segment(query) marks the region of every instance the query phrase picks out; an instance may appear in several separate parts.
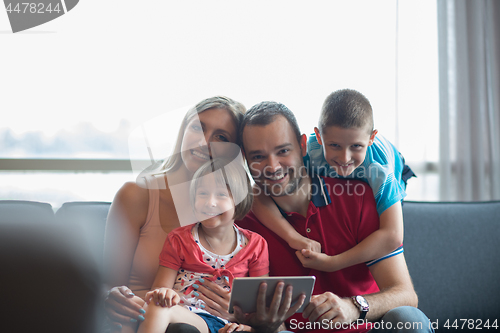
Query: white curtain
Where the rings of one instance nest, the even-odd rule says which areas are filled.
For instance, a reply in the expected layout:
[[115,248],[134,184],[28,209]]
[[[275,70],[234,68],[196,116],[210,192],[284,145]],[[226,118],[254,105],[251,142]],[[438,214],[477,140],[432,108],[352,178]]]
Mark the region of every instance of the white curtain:
[[438,0],[438,21],[440,96],[440,159],[439,163],[440,183],[440,201],[467,201],[500,200],[500,0]]

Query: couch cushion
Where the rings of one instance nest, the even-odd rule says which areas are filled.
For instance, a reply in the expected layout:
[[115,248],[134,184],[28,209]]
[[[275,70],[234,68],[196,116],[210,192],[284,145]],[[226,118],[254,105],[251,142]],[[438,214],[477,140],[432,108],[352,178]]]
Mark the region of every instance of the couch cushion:
[[500,312],[498,301],[500,293],[500,245],[500,202],[450,203],[405,202],[403,208],[405,228],[404,248],[408,266],[419,298],[419,307],[432,321],[439,320],[439,327],[442,327],[449,318],[451,325],[455,319],[490,319],[490,325]]
[[100,270],[102,270],[103,255],[105,226],[108,213],[111,203],[109,202],[66,202],[56,212],[55,216],[57,221],[67,226],[70,226],[79,229],[89,247]]

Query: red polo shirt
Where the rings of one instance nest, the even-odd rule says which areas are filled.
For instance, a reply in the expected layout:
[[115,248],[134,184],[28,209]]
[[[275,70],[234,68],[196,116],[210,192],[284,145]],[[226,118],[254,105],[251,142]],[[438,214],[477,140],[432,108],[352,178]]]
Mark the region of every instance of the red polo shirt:
[[[307,210],[307,218],[295,212],[282,212],[282,214],[301,235],[319,242],[323,252],[329,255],[339,254],[353,247],[373,232],[379,228],[379,217],[371,188],[365,183],[360,181],[332,178],[324,178],[312,177],[312,197]],[[240,227],[257,232],[266,239],[269,247],[270,269],[270,276],[305,276],[312,275],[317,276],[313,294],[321,294],[328,291],[342,297],[375,293],[379,290],[366,264],[359,264],[334,272],[325,272],[303,267],[296,255],[294,249],[290,248],[286,242],[258,221],[252,211],[243,220],[236,222]],[[314,331],[297,327],[297,321],[305,323],[301,314],[296,314],[288,320],[289,328],[295,332],[310,332]],[[353,330],[362,332],[368,329]],[[325,331],[324,328],[317,331]]]

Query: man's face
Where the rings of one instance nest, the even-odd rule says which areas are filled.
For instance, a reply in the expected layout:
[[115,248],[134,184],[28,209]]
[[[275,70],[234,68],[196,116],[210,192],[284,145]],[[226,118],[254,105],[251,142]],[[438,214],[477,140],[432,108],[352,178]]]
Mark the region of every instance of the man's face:
[[249,168],[253,178],[258,186],[263,190],[266,195],[270,195],[276,197],[287,195],[294,193],[300,185],[303,176],[306,174],[302,158],[306,152],[305,148],[305,136],[302,137],[300,146],[291,126],[283,116],[276,116],[273,122],[264,126],[246,126],[243,131],[243,145]]

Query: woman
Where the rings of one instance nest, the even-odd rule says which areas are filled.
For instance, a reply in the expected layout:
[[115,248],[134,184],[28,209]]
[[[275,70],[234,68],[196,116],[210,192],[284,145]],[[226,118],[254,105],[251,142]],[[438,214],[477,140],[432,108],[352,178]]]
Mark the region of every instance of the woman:
[[174,154],[165,161],[159,172],[147,175],[134,182],[128,182],[117,192],[110,209],[106,226],[104,257],[106,274],[105,279],[109,291],[105,301],[106,312],[111,323],[117,327],[121,327],[120,323],[133,322],[145,319],[142,315],[144,311],[139,304],[150,289],[158,268],[159,255],[167,235],[172,229],[194,222],[191,209],[183,209],[183,203],[189,208],[189,182],[192,176],[199,167],[212,157],[227,156],[228,151],[234,155],[235,149],[228,149],[231,143],[239,143],[238,126],[245,110],[244,105],[225,97],[213,97],[202,101],[188,111],[181,125],[174,150]]

